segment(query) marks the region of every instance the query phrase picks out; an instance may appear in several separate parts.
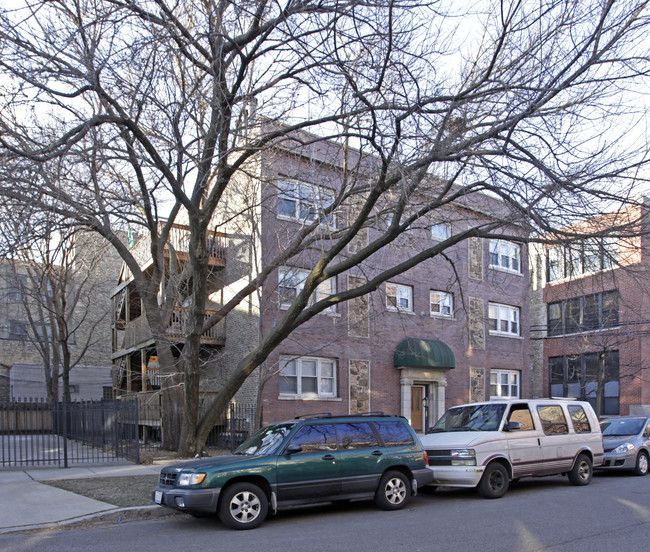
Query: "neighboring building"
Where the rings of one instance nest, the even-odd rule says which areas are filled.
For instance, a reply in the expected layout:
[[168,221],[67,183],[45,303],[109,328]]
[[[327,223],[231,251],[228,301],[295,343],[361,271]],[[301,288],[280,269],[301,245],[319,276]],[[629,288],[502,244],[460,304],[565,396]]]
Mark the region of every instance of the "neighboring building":
[[[84,296],[70,321],[78,326],[69,342],[73,362],[78,363],[70,372],[70,388],[72,400],[100,399],[112,396],[112,384],[110,376],[110,350],[111,328],[109,291],[114,282],[120,266],[117,256],[107,244],[99,245],[96,237],[85,235],[76,238],[83,243],[78,251],[85,250],[76,257],[73,273],[68,283],[70,293],[77,291]],[[1,261],[0,266],[0,369],[0,401],[15,400],[43,399],[47,397],[44,362],[38,347],[38,340],[53,334],[46,312],[38,313],[38,307],[43,303],[38,298],[45,290],[35,288],[27,273],[26,265],[17,262]],[[85,252],[101,252],[101,256],[91,261]],[[58,394],[61,399],[63,387],[59,374]],[[29,319],[28,312],[35,323],[37,336]],[[36,267],[34,272],[38,275],[40,269]]]
[[[294,331],[248,380],[235,399],[240,402],[253,401],[262,382],[263,424],[317,411],[341,414],[377,411],[405,415],[419,432],[437,420],[449,405],[498,397],[528,397],[530,371],[528,262],[525,248],[513,242],[472,238],[446,251],[446,257],[427,261],[382,285],[376,292],[326,310]],[[309,146],[286,145],[261,152],[226,194],[215,218],[218,257],[211,261],[211,298],[216,307],[229,299],[285,246],[306,221],[313,221],[343,182],[343,150],[341,146],[306,135]],[[280,318],[299,291],[318,254],[308,250],[273,272],[261,290],[229,315],[204,342],[205,368],[201,376],[201,392],[215,392],[239,360],[257,346]],[[131,278],[125,271],[114,294],[115,324],[114,375],[118,394],[159,390],[152,342]],[[367,263],[320,285],[317,298],[349,288],[417,251],[483,220],[504,208],[501,202],[481,196],[453,206],[408,231],[407,235]],[[377,227],[363,230],[340,257],[353,253],[389,222],[378,213]],[[350,213],[337,212],[326,223],[334,227]],[[173,236],[175,250],[183,252],[182,239]],[[182,327],[176,343],[179,353],[183,347]],[[187,227],[178,227],[178,233],[187,235]],[[516,234],[521,230],[511,226],[507,232]]]
[[[536,317],[531,323],[536,379],[535,395],[573,397],[601,404],[599,415],[649,413],[650,407],[650,251],[647,237],[644,233],[649,206],[646,200],[642,206],[629,208],[615,215],[606,214],[584,222],[585,229],[590,232],[638,221],[639,236],[634,238],[595,238],[565,246],[538,247],[531,253],[532,309]],[[579,233],[582,226],[577,225],[571,229]]]

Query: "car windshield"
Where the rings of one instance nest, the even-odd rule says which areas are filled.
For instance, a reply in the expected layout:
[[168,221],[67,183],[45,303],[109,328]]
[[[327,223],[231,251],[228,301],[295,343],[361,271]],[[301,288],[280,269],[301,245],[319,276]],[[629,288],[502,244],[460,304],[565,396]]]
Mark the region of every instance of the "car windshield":
[[274,454],[281,445],[288,434],[295,424],[282,424],[276,425],[268,426],[259,430],[238,447],[235,450],[233,454],[260,456]]
[[644,426],[645,422],[644,418],[633,419],[605,420],[601,425],[603,436],[625,436],[638,434]]
[[506,409],[506,405],[502,404],[485,404],[481,405],[472,405],[452,408],[447,411],[428,433],[467,431],[497,431],[499,427],[504,413]]

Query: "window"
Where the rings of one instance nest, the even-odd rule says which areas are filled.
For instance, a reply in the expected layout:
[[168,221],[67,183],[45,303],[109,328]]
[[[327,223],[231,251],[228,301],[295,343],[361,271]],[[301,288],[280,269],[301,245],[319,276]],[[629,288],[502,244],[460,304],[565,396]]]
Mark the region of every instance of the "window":
[[511,306],[491,303],[489,305],[489,330],[491,334],[514,336],[519,336],[520,327],[519,320],[520,308]]
[[40,341],[53,342],[52,329],[51,324],[47,323],[45,324],[36,326],[36,332]]
[[27,277],[24,275],[19,275],[14,278],[7,281],[7,297],[8,301],[14,302],[18,302],[22,301],[24,293],[27,288]]
[[588,418],[582,406],[578,405],[569,405],[568,409],[572,422],[574,429],[575,433],[591,432],[591,429]]
[[385,422],[374,422],[386,446],[409,446],[414,444],[413,437],[403,423],[391,421]]
[[437,241],[443,241],[447,239],[451,236],[451,228],[449,224],[443,223],[434,223],[431,228],[431,234],[433,239]]
[[557,405],[549,405],[547,406],[538,406],[537,408],[544,433],[548,435],[560,434],[564,434],[568,433],[568,426],[562,407]]
[[336,425],[339,441],[341,449],[359,449],[380,446],[372,429],[368,423],[342,423]]
[[535,428],[531,413],[527,405],[513,405],[513,406],[508,417],[508,422],[514,422],[518,425],[516,430],[521,431],[534,430]]
[[28,324],[25,322],[13,320],[8,320],[8,339],[13,340],[25,341],[29,339],[28,328]]
[[619,257],[618,239],[613,237],[605,237],[601,238],[589,238],[580,243],[576,243],[566,246],[555,246],[547,249],[547,280],[550,282],[587,273],[592,273],[612,268],[617,264]]
[[489,247],[489,267],[515,273],[521,273],[521,249],[519,245],[508,241],[500,240],[491,240]]
[[594,331],[619,326],[619,298],[618,289],[552,303],[549,303],[547,310],[548,314],[548,336],[554,336],[563,335],[588,331]]
[[334,196],[332,192],[321,187],[301,182],[288,180],[279,182],[278,203],[278,217],[283,217],[304,222],[310,224],[319,220],[322,221],[332,222],[332,215],[325,215],[324,210],[333,203]]
[[280,395],[309,396],[323,398],[336,397],[336,365],[334,360],[320,357],[281,357],[280,362],[281,367],[280,374]]
[[410,286],[392,283],[386,283],[386,305],[388,309],[392,310],[412,312],[413,310],[413,288]]
[[430,293],[430,313],[432,316],[443,317],[451,317],[453,313],[453,295],[447,292],[435,291],[431,290]]
[[[289,308],[294,300],[304,287],[305,282],[309,274],[309,271],[295,268],[281,268],[279,271],[279,283],[278,287],[280,308],[285,309]],[[309,305],[317,302],[335,293],[336,293],[336,280],[334,277],[320,283],[310,298]],[[321,312],[329,313],[336,312],[336,305],[332,305]]]
[[[602,411],[596,414],[601,415],[619,415],[619,354],[617,350],[606,353],[591,353],[549,358],[550,396],[574,398],[580,400],[588,401],[595,409],[599,383],[599,378],[602,386]],[[603,375],[599,376],[602,368]]]
[[497,398],[502,399],[519,398],[520,384],[520,375],[518,371],[502,370],[492,370],[490,374],[490,392],[491,398],[495,399]]
[[333,424],[316,424],[302,427],[291,440],[290,446],[301,446],[301,453],[319,453],[329,451],[333,451],[337,449],[336,432]]

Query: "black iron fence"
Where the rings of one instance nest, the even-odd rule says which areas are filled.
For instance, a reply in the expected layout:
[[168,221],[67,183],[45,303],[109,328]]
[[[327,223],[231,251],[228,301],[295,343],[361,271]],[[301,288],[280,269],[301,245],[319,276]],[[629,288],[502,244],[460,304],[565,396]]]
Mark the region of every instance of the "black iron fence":
[[[61,402],[54,405],[42,401],[0,402],[0,467],[20,467],[37,466],[68,467],[86,464],[98,464],[125,461],[139,463],[146,451],[151,458],[160,449],[161,425],[161,413],[159,397],[140,397],[134,396],[133,400],[122,400],[79,402]],[[255,430],[255,405],[232,403],[211,431],[206,446],[232,450]],[[180,433],[181,412],[176,412],[172,418],[176,426],[176,436]]]

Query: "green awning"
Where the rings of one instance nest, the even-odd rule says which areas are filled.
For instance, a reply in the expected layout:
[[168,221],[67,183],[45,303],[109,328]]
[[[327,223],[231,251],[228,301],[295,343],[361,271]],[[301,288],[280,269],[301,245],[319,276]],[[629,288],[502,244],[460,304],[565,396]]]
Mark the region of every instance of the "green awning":
[[429,339],[407,338],[401,342],[397,347],[394,354],[394,366],[437,368],[451,369],[455,367],[455,358],[453,352],[444,342],[437,340]]

